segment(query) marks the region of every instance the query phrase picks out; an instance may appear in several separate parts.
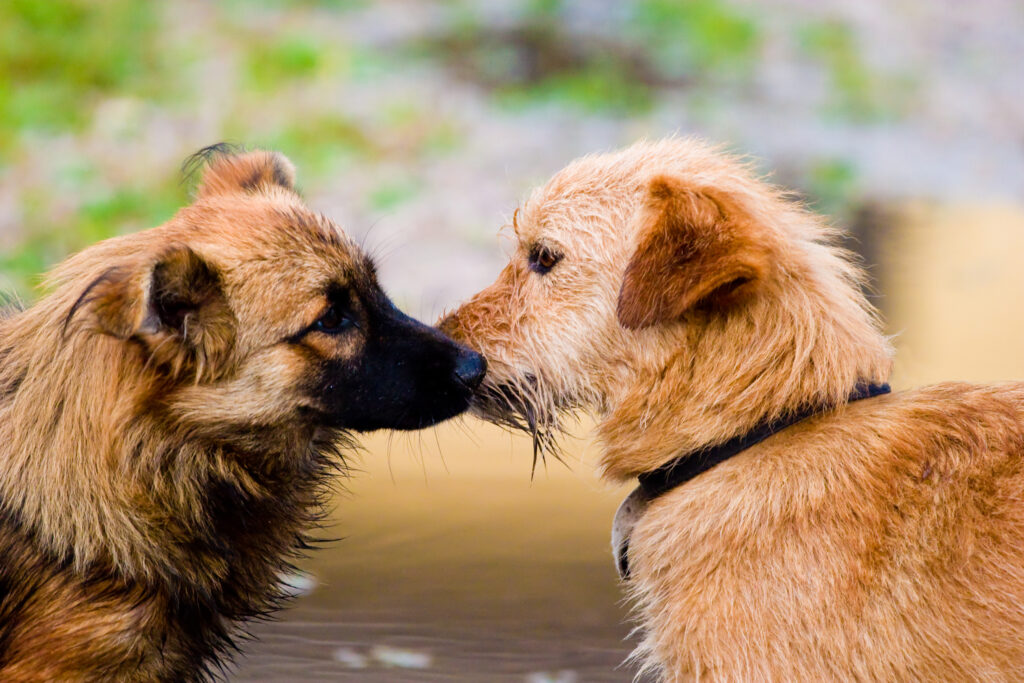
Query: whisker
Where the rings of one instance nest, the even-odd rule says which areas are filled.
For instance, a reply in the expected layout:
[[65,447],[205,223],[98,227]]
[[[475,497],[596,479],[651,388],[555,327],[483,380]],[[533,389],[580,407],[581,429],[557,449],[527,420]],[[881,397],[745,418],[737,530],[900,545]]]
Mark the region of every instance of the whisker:
[[392,484],[395,485],[396,483],[395,477],[392,465],[392,453],[393,439],[396,432],[392,431],[389,431],[386,446],[386,459],[387,461],[389,474]]
[[450,476],[451,473],[448,467],[445,459],[443,450],[441,446],[438,434],[438,429],[435,427],[431,430],[437,447],[439,456],[446,473]]

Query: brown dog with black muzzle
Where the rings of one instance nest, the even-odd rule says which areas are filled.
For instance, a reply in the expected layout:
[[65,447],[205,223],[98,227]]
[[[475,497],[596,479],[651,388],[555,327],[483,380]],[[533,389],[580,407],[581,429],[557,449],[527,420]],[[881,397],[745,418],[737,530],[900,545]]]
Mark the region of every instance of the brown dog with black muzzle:
[[309,532],[321,517],[332,474],[345,464],[340,449],[350,432],[383,428],[416,429],[464,411],[484,372],[483,358],[397,310],[379,286],[373,263],[332,221],[308,209],[293,187],[293,167],[283,156],[269,152],[235,153],[217,146],[198,157],[208,163],[195,200],[161,227],[101,242],[71,257],[51,274],[49,293],[33,306],[0,319],[0,681],[183,681],[207,678],[224,664],[245,621],[272,611],[282,602],[281,573],[311,543]]
[[644,638],[634,657],[666,681],[1008,680],[1024,672],[1024,385],[945,384],[890,395],[886,383],[893,353],[861,288],[864,277],[819,219],[754,177],[746,166],[694,140],[671,139],[577,160],[534,193],[513,219],[518,248],[496,282],[442,321],[442,329],[483,353],[491,368],[478,393],[475,411],[487,419],[530,429],[541,448],[550,448],[562,412],[583,409],[596,415],[603,475],[611,481],[641,480],[615,519],[615,552],[638,610]]

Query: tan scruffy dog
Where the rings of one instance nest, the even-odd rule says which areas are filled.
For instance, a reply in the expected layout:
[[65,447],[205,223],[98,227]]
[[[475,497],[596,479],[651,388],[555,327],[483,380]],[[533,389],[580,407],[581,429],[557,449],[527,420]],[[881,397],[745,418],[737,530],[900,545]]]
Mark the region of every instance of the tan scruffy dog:
[[292,165],[280,155],[263,151],[234,155],[213,147],[196,200],[161,227],[97,244],[70,258],[52,273],[49,293],[35,305],[0,321],[0,681],[178,681],[204,678],[222,664],[241,622],[278,606],[280,573],[309,542],[307,534],[319,517],[330,471],[342,464],[336,446],[348,430],[422,427],[463,411],[485,370],[481,357],[397,311],[377,284],[373,264],[331,221],[308,210],[294,190]]
[[490,367],[475,410],[490,420],[527,426],[548,447],[560,412],[586,408],[597,416],[603,474],[614,482],[639,476],[641,484],[616,515],[616,551],[638,609],[644,639],[635,656],[665,680],[794,681],[950,681],[1018,679],[1024,667],[1024,386],[947,384],[884,396],[892,351],[861,289],[862,275],[820,220],[756,179],[745,166],[696,141],[672,139],[580,159],[534,193],[513,220],[518,247],[499,278],[444,321],[443,329],[483,353]]

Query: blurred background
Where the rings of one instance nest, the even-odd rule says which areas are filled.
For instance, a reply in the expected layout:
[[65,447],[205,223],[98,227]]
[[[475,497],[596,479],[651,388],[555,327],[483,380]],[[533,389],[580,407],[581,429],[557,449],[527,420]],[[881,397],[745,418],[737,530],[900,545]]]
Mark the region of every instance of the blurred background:
[[[221,140],[281,150],[295,162],[305,198],[377,253],[383,281],[401,307],[428,320],[492,280],[506,259],[498,232],[526,193],[576,156],[674,133],[704,135],[752,158],[773,181],[794,189],[849,232],[849,245],[863,255],[873,278],[873,295],[898,346],[897,388],[945,379],[1024,379],[1024,6],[1016,0],[519,0],[180,0],[168,4],[120,0],[6,0],[0,4],[0,289],[31,302],[39,274],[70,252],[109,236],[160,224],[189,199],[179,164],[198,148]],[[596,480],[586,423],[567,447],[571,469],[553,462],[531,481],[529,444],[472,419],[414,435],[374,435],[353,458],[354,476],[343,484],[328,536],[340,538],[313,556],[291,581],[300,598],[276,623],[259,624],[232,677],[238,680],[477,681],[630,681],[628,614],[607,547],[611,516],[623,493]]]

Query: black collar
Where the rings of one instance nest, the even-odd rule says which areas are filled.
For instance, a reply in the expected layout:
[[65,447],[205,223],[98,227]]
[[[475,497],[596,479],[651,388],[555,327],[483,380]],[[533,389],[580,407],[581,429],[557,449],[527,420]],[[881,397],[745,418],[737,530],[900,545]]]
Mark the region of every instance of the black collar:
[[[649,501],[687,482],[706,471],[777,433],[806,419],[821,413],[828,408],[817,406],[761,424],[750,431],[720,445],[687,453],[674,459],[655,470],[641,474],[638,478],[640,487]],[[848,397],[847,403],[889,393],[891,387],[887,384],[860,383]]]
[[[837,406],[825,406],[819,405],[760,425],[749,432],[720,445],[691,452],[676,458],[655,470],[639,475],[639,486],[624,500],[616,514],[612,532],[612,544],[620,577],[627,581],[630,577],[628,558],[629,544],[632,530],[649,503],[656,498],[702,474],[715,466],[789,427]],[[889,384],[860,383],[848,397],[847,403],[889,393]]]

